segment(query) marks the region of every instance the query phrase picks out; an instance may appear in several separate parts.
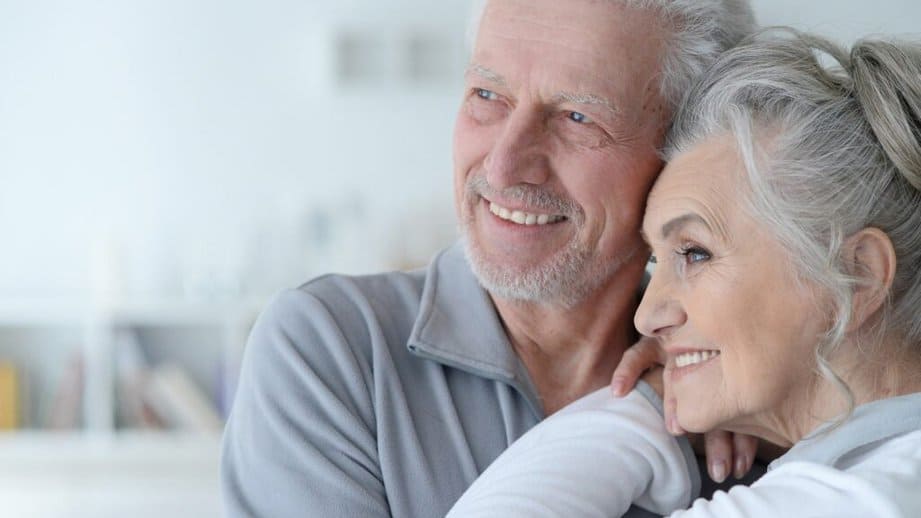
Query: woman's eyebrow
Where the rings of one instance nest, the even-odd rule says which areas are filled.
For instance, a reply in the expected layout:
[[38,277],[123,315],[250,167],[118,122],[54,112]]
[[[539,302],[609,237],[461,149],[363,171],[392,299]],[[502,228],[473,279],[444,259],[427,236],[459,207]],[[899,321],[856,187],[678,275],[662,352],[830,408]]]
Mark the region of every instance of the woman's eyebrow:
[[692,213],[687,213],[672,219],[663,224],[660,231],[662,240],[666,239],[677,230],[691,223],[700,223],[712,232],[712,229],[705,219],[700,216],[700,215]]

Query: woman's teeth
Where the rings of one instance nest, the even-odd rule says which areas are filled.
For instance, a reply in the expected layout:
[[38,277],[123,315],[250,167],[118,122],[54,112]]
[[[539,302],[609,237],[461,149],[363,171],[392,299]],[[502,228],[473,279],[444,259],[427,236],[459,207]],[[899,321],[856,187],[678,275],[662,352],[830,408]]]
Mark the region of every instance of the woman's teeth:
[[675,365],[680,368],[704,362],[719,355],[719,351],[698,351],[696,352],[684,353],[675,357]]

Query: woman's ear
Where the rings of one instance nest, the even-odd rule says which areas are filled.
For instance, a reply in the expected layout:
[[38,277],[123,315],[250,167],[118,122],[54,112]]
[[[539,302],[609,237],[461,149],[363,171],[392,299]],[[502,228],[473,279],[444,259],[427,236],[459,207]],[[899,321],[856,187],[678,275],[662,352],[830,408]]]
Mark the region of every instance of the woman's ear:
[[844,248],[849,265],[853,269],[850,273],[856,277],[858,281],[854,288],[850,323],[848,327],[849,331],[857,329],[864,325],[870,317],[874,315],[884,303],[889,295],[896,269],[896,254],[891,241],[886,233],[876,228],[867,227],[847,237]]

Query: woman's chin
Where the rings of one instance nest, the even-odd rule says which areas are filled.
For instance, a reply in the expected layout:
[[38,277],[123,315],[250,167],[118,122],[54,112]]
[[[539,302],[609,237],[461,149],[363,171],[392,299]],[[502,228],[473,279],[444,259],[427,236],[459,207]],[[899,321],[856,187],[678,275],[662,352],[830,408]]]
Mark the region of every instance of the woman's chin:
[[720,427],[721,423],[716,420],[706,418],[698,413],[696,414],[684,416],[679,410],[677,418],[679,424],[683,430],[693,433],[705,433]]

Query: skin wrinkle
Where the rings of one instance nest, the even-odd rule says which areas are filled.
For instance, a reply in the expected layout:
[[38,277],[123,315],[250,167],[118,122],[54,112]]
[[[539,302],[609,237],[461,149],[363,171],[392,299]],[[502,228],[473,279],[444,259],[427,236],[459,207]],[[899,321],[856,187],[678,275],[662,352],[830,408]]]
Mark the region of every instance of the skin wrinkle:
[[[674,22],[670,19],[667,11],[658,7],[648,8],[629,7],[614,1],[607,0],[613,7],[629,11],[650,12],[654,10],[656,15],[650,19],[655,30],[651,31],[649,37],[658,38],[665,44],[666,40],[665,35],[671,34],[674,30],[671,26]],[[594,38],[593,45],[605,45],[601,37],[585,31],[583,27],[577,24],[570,26],[563,25],[560,20],[556,20],[552,23],[545,22],[535,15],[530,18],[526,19],[527,23],[540,27],[550,32],[567,31],[578,34],[583,37]],[[533,43],[548,41],[541,39],[525,40]],[[580,48],[569,47],[569,51],[582,52]],[[550,40],[555,44],[565,44],[565,41]],[[622,42],[621,46],[625,43],[628,45],[632,42]],[[521,5],[528,5],[525,1]],[[664,48],[662,45],[657,48]]]
[[[550,97],[551,103],[561,105],[567,102],[587,107],[598,106],[605,109],[606,114],[591,114],[590,118],[593,122],[603,126],[613,138],[601,139],[592,146],[599,147],[610,144],[627,141],[631,138],[637,138],[629,132],[620,137],[613,137],[618,131],[613,129],[618,125],[614,122],[623,117],[622,111],[617,109],[613,101],[593,93],[558,92]],[[465,75],[472,74],[501,88],[508,88],[508,82],[503,76],[482,65],[476,64],[470,64]],[[648,90],[644,96],[644,103],[648,103],[652,92]],[[652,112],[656,114],[659,110],[658,105]],[[643,104],[645,109],[648,104]]]
[[670,235],[679,231],[685,227],[695,222],[702,224],[709,230],[712,231],[712,229],[704,218],[694,213],[688,213],[672,219],[667,222],[661,227],[660,234],[662,240],[667,239]]
[[[611,6],[625,13],[641,16],[644,23],[650,25],[651,29],[645,37],[651,44],[644,46],[638,46],[626,36],[615,35],[615,42],[603,41],[600,35],[593,34],[580,26],[568,30],[582,38],[591,39],[593,46],[606,46],[610,48],[625,48],[631,50],[623,55],[624,61],[620,70],[612,70],[608,67],[596,66],[583,71],[581,75],[590,75],[595,79],[604,81],[617,88],[624,82],[619,78],[628,77],[637,80],[630,67],[638,63],[653,63],[655,72],[649,80],[658,83],[662,58],[662,50],[666,42],[659,16],[648,11],[633,9],[615,3]],[[537,15],[524,20],[524,23],[535,25],[541,28],[540,34],[544,34],[548,31],[557,35],[554,39],[511,37],[502,32],[494,32],[490,35],[495,38],[527,43],[566,48],[570,52],[583,55],[590,59],[596,57],[582,47],[567,43],[566,38],[559,37],[558,32],[567,29],[559,20],[544,24]],[[606,68],[606,72],[603,76],[593,71]],[[660,92],[656,84],[654,93],[657,98]],[[527,9],[531,10],[534,8],[528,5]],[[481,25],[481,32],[486,27]],[[648,51],[654,48],[654,52]],[[610,77],[616,78],[610,81]],[[644,121],[650,120],[644,117]]]
[[582,105],[591,105],[603,107],[614,117],[619,116],[619,112],[614,106],[612,102],[597,95],[589,93],[581,93],[559,92],[551,97],[551,101],[558,104],[562,104],[567,102]]

